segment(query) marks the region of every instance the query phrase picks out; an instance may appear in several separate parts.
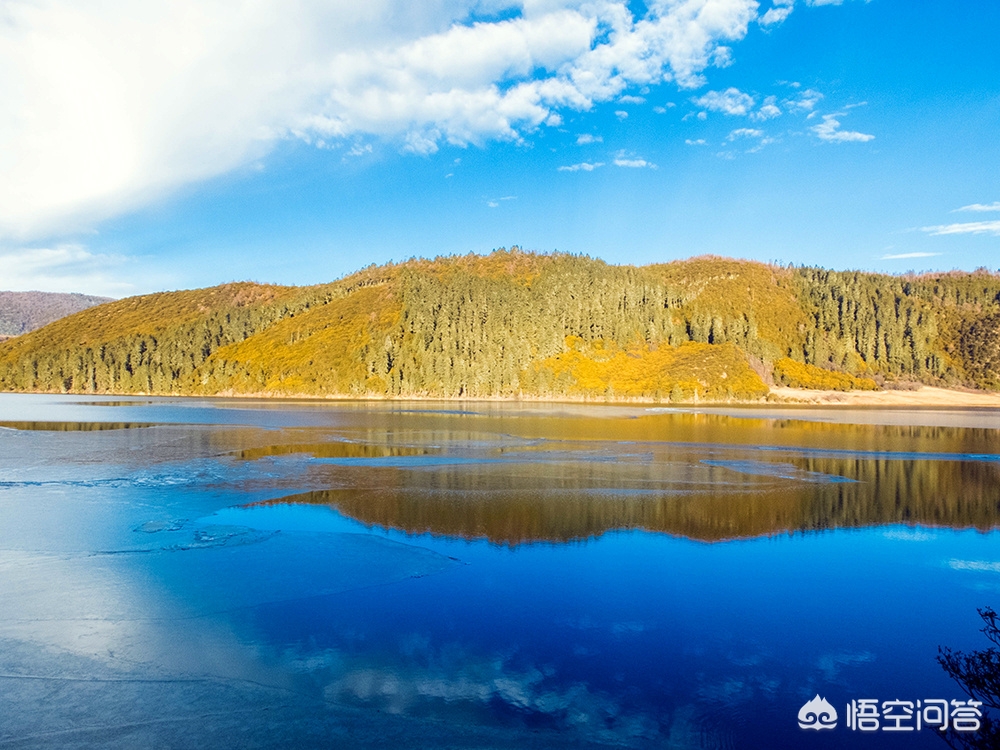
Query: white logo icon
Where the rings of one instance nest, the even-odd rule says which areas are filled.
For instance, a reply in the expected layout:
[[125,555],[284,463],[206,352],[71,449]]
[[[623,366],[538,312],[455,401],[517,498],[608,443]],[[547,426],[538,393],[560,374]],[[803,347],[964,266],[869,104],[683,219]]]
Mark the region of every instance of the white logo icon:
[[798,713],[798,721],[800,728],[818,730],[835,728],[838,720],[837,712],[831,704],[817,694],[814,698],[801,707]]

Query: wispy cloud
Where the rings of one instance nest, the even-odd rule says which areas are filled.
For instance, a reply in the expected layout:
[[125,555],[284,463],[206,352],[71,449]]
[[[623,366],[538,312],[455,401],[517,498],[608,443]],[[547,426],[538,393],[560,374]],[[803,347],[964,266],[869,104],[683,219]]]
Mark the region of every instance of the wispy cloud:
[[500,206],[501,202],[507,201],[516,200],[517,196],[514,196],[504,196],[499,198],[487,200],[487,206],[491,208],[496,208]]
[[960,223],[922,227],[921,230],[933,236],[964,234],[988,234],[996,236],[1000,236],[1000,220],[987,221]]
[[619,97],[618,102],[626,104],[641,104],[645,103],[646,99],[644,97],[631,95],[626,95]]
[[[754,128],[738,128],[731,131],[725,139],[726,143],[732,143],[736,141],[749,140],[756,141],[753,145],[745,150],[745,153],[757,153],[768,145],[775,142],[775,138],[767,137],[763,130]],[[725,151],[718,154],[721,158],[732,159],[737,155],[732,151]]]
[[139,291],[131,280],[135,259],[119,255],[93,253],[80,244],[62,244],[51,247],[22,248],[0,251],[0,265],[3,269],[1,282],[5,290],[22,291],[75,292],[116,297],[128,296]]
[[726,139],[727,141],[731,142],[739,138],[758,138],[763,137],[764,133],[762,130],[750,128],[738,128],[729,133]]
[[794,8],[794,0],[775,0],[771,8],[761,15],[757,22],[763,27],[768,28],[776,26],[785,21],[792,12]]
[[635,157],[627,155],[625,151],[619,151],[613,161],[616,166],[628,168],[644,168],[657,169],[657,165],[648,161],[643,158]]
[[579,145],[584,145],[603,142],[603,137],[598,135],[586,134],[582,134],[577,137],[576,143]]
[[[822,93],[821,93],[810,88],[800,92],[798,96],[785,100],[784,104],[788,108],[796,111],[805,112],[812,112],[817,104],[824,98]],[[787,84],[796,89],[800,88],[800,84],[794,82]]]
[[640,158],[636,159],[631,159],[617,158],[613,161],[616,166],[628,168],[650,168],[655,169],[656,165]]
[[605,166],[603,162],[590,163],[586,162],[576,164],[563,166],[558,167],[558,171],[569,172],[585,171],[590,172],[600,167]]
[[907,252],[909,253],[888,254],[881,256],[881,260],[890,260],[909,259],[933,257],[942,255],[941,253],[925,252]]
[[695,146],[702,146],[707,145],[706,139],[700,138],[695,140],[689,139],[685,140],[686,145]]
[[724,91],[710,91],[699,97],[691,98],[693,103],[704,110],[720,112],[728,116],[742,116],[747,115],[754,105],[755,101],[753,97],[734,87],[730,87]]
[[848,131],[839,129],[841,124],[839,118],[845,116],[846,112],[822,115],[822,122],[812,127],[812,131],[821,141],[838,143],[855,142],[867,142],[873,140],[876,136],[856,131]]
[[1000,202],[995,202],[991,204],[971,204],[954,210],[953,212],[989,212],[1000,211]]

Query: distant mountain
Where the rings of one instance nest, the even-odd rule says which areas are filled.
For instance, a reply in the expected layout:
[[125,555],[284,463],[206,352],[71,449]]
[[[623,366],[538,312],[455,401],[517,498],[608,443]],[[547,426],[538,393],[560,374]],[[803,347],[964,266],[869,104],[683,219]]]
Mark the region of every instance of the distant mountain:
[[37,329],[60,318],[103,303],[113,301],[112,298],[73,294],[36,292],[20,292],[0,291],[0,337],[17,336]]
[[582,256],[525,253],[516,248],[484,256],[468,255],[370,267],[330,284],[298,288],[243,283],[124,299],[87,310],[0,345],[0,389],[55,392],[412,397],[642,398],[665,401],[756,399],[767,395],[769,383],[834,389],[875,388],[896,381],[1000,389],[1000,276],[984,272],[901,276],[787,267],[710,256],[644,267],[614,266]]

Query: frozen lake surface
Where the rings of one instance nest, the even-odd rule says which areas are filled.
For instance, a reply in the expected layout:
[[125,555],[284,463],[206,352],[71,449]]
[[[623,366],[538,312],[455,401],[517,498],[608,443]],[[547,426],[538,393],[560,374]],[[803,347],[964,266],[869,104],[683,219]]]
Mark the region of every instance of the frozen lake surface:
[[[976,608],[1000,603],[1000,416],[989,410],[660,409],[563,405],[317,402],[0,395],[0,748],[492,747],[853,748],[865,738],[845,724],[850,700],[966,699],[936,662],[939,645],[968,651],[985,647]],[[799,729],[798,709],[817,694],[837,708],[841,723],[828,732]],[[932,727],[905,733],[881,732],[867,744],[902,748],[945,747]]]

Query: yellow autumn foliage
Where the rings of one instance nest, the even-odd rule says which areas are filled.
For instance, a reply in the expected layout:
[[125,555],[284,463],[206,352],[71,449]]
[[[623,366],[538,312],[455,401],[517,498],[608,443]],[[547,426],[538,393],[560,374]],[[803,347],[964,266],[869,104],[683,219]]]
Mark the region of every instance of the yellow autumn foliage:
[[857,377],[846,373],[827,370],[813,365],[800,363],[788,358],[783,358],[775,363],[774,372],[775,379],[779,382],[790,387],[820,390],[835,390],[839,391],[860,390],[878,390],[878,385],[873,379]]
[[394,289],[391,284],[358,288],[337,303],[324,305],[282,320],[255,336],[219,349],[211,355],[195,374],[197,390],[201,392],[273,393],[311,395],[385,393],[385,382],[368,377],[364,353],[373,342],[388,335],[399,321],[398,304],[394,304]]
[[758,374],[773,370],[779,382],[810,388],[875,388],[872,378],[999,388],[1000,277],[987,273],[908,277],[784,267],[715,256],[649,266],[612,266],[598,259],[564,254],[536,254],[514,249],[368,267],[333,283],[301,288],[235,283],[208,289],[153,294],[99,305],[0,344],[0,390],[96,393],[335,395],[409,397],[550,397],[688,399],[754,399],[767,392]]
[[644,345],[624,350],[600,340],[589,344],[578,337],[566,337],[566,351],[543,360],[535,366],[534,378],[566,389],[572,395],[619,398],[657,398],[674,400],[744,400],[761,398],[767,394],[768,388],[750,366],[741,351],[733,344],[712,345],[694,342],[688,342],[677,347]]

